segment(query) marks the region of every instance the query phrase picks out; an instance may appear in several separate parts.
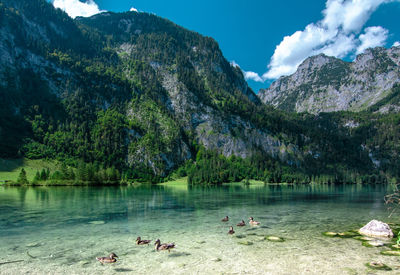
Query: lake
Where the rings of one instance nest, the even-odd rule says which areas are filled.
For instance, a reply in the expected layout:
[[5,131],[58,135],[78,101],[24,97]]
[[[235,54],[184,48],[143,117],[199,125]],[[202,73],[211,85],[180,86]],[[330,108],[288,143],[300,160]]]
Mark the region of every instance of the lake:
[[[34,188],[0,187],[0,274],[130,274],[257,274],[365,274],[368,270],[364,263],[380,260],[395,269],[399,264],[398,258],[380,255],[381,248],[369,248],[362,246],[360,241],[353,239],[331,238],[321,235],[326,231],[346,231],[359,228],[375,218],[387,222],[399,222],[399,215],[390,216],[382,197],[387,193],[387,186],[340,185],[258,186],[246,187],[236,184],[217,187],[155,186],[123,187],[40,187]],[[155,252],[153,244],[157,237],[163,242],[175,242],[176,248],[169,253],[165,251]],[[118,263],[103,265],[94,259],[98,256],[106,256],[112,252],[119,256]],[[154,241],[150,246],[136,246],[135,241],[137,236]],[[263,238],[270,235],[282,237],[286,242],[271,242]],[[253,216],[262,225],[254,227],[248,225],[248,216]],[[235,235],[227,235],[230,225],[234,225]],[[241,228],[235,225],[243,219],[247,225]],[[220,220],[228,214],[230,221],[225,223]]]

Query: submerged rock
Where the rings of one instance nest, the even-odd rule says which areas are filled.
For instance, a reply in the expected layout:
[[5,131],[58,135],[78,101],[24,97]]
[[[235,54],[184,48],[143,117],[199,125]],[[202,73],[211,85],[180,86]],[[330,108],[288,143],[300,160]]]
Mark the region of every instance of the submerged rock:
[[267,240],[273,242],[284,242],[285,240],[283,238],[275,236],[268,236],[264,238]]
[[253,242],[247,241],[241,241],[239,242],[238,243],[238,244],[245,245],[250,246],[248,245],[253,245]]
[[325,232],[321,233],[325,236],[330,237],[337,237],[338,235],[339,234],[335,232],[331,232],[327,231],[329,232]]
[[215,262],[221,262],[223,260],[221,258],[217,258],[212,260]]
[[369,262],[371,263],[367,263],[366,266],[372,269],[377,270],[384,270],[389,271],[393,269],[388,266],[382,263],[378,262]]
[[363,246],[368,247],[381,247],[385,245],[382,241],[374,240],[370,240],[372,241],[364,241],[362,244]]
[[358,236],[359,236],[359,234],[354,232],[348,231],[349,232],[344,232],[338,233],[338,236],[342,238],[352,238]]
[[370,237],[364,236],[357,236],[355,237],[354,238],[354,239],[362,241],[372,241],[376,239]]
[[388,224],[375,220],[373,220],[359,230],[359,234],[372,237],[377,237],[392,238],[394,235],[391,229]]
[[391,248],[394,250],[400,250],[400,245],[396,244],[392,245],[391,244]]
[[33,247],[37,247],[41,246],[41,244],[37,242],[33,243],[30,243],[26,245],[26,247],[33,248]]
[[89,224],[96,225],[101,225],[105,224],[105,221],[92,221],[90,222],[89,223]]
[[383,255],[390,256],[400,256],[400,251],[393,250],[390,250],[386,251],[381,251],[382,256]]

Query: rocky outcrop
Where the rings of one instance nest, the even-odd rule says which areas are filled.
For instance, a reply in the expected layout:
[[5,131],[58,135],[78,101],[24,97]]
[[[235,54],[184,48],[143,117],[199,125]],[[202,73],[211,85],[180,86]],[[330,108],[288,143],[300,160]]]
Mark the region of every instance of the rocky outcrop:
[[[395,85],[400,83],[400,47],[394,47],[389,49],[379,48],[369,49],[362,54],[357,56],[354,62],[346,62],[339,59],[322,54],[308,58],[301,64],[293,75],[282,77],[273,83],[268,89],[260,90],[258,95],[262,102],[287,111],[304,112],[314,113],[339,111],[344,110],[357,111],[364,110],[380,101],[390,94],[391,90]],[[382,112],[398,110],[397,106],[382,106]]]
[[394,235],[391,229],[388,224],[375,220],[373,220],[359,230],[359,233],[363,235],[371,237],[375,237],[392,238]]

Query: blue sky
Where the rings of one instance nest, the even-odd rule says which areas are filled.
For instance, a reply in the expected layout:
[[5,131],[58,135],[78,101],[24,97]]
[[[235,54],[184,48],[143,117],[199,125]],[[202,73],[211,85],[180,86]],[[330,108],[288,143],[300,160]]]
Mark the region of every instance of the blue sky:
[[243,70],[251,87],[256,91],[260,88],[266,88],[276,77],[293,73],[299,63],[307,57],[321,52],[351,61],[357,53],[361,53],[368,47],[380,46],[391,47],[396,41],[400,41],[400,25],[397,18],[400,13],[400,0],[326,0],[310,1],[286,0],[275,1],[265,0],[190,0],[80,0],[53,0],[54,5],[64,9],[72,16],[81,15],[87,16],[103,10],[119,12],[129,10],[133,7],[139,11],[154,13],[170,20],[188,29],[196,31],[204,35],[210,36],[217,40],[226,58],[237,63]]

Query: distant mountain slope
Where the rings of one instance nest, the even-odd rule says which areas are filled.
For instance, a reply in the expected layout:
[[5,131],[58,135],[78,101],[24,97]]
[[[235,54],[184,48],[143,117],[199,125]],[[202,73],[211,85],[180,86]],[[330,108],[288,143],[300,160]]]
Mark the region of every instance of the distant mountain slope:
[[[258,96],[264,103],[269,104],[286,111],[305,112],[314,113],[340,111],[344,110],[355,111],[365,110],[382,100],[390,94],[394,86],[400,83],[400,47],[394,47],[390,49],[379,48],[369,49],[363,54],[357,56],[354,62],[349,63],[333,57],[329,57],[323,54],[311,57],[304,61],[293,75],[282,77],[273,83],[268,89],[260,90]],[[381,111],[386,112],[392,110],[398,110],[400,106],[381,106]]]

